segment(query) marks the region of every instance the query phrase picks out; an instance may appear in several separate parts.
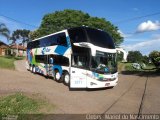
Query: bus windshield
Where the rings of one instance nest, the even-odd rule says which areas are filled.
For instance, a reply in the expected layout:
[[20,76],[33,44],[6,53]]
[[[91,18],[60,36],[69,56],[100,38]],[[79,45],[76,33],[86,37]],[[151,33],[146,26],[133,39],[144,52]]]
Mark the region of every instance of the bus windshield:
[[111,49],[115,49],[115,46],[113,40],[108,33],[107,33],[103,31],[91,28],[85,27],[78,27],[80,28],[76,28],[70,29],[68,30],[71,41],[71,43],[76,43],[87,42],[93,44],[93,45],[105,48]]
[[91,63],[91,70],[98,73],[105,74],[112,74],[117,72],[117,66],[116,57],[116,53],[108,53],[97,51],[96,54],[96,56],[92,56]]
[[103,31],[95,29],[87,28],[86,29],[87,35],[89,39],[89,42],[93,44],[94,45],[105,48],[111,49],[115,49],[115,47],[112,39],[109,34]]

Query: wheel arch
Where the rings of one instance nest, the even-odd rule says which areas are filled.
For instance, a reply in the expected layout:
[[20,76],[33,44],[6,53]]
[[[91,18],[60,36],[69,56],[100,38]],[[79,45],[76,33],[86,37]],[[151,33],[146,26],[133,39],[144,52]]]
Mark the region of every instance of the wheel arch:
[[57,71],[61,74],[59,75],[62,75],[63,71],[61,66],[57,65],[54,65],[53,67],[53,71]]

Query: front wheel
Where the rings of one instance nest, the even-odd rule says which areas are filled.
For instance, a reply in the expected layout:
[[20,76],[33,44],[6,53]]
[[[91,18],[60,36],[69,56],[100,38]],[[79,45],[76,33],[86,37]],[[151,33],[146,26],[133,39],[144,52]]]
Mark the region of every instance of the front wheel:
[[63,81],[65,85],[69,86],[70,82],[70,76],[68,72],[64,72],[64,74],[62,76]]

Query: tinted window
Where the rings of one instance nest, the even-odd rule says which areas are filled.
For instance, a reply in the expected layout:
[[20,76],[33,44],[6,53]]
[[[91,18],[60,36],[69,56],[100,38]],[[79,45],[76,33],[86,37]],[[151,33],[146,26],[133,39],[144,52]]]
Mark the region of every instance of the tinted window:
[[35,55],[35,58],[36,62],[41,63],[47,63],[47,55]]
[[80,28],[72,28],[74,29],[70,29],[68,30],[71,41],[71,43],[85,42],[87,42],[87,40],[86,35],[84,29]]
[[49,55],[50,58],[53,58],[54,62],[52,63],[56,65],[69,66],[69,59],[67,57],[59,55]]
[[33,42],[29,42],[27,45],[27,49],[38,48],[40,45],[40,41],[31,41]]
[[58,45],[67,46],[67,42],[65,33],[60,33],[55,35],[54,35],[44,38],[40,40],[40,47],[44,47],[49,46]]
[[114,49],[115,47],[112,39],[106,32],[94,29],[86,28],[87,34],[89,38],[89,41],[93,44],[97,46],[103,47],[106,48]]
[[54,35],[43,38],[39,40],[33,41],[28,43],[27,48],[29,49],[43,47],[57,45],[67,46],[67,42],[65,33],[60,33],[55,35]]
[[73,52],[72,59],[72,66],[76,67],[85,68],[85,69],[88,68],[89,69],[90,54],[90,50],[91,52],[90,48],[81,47],[77,46],[73,46],[72,48]]
[[29,42],[27,45],[27,49],[32,49],[32,42]]
[[72,55],[72,66],[82,68],[89,68],[89,56],[85,56],[78,54],[80,55],[76,54],[78,55]]

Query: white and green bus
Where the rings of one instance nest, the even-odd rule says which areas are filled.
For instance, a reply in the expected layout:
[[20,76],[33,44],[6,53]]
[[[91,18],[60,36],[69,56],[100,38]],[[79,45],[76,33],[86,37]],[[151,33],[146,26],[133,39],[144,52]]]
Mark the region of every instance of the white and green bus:
[[61,31],[39,38],[32,41],[28,43],[27,48],[27,60],[26,65],[27,69],[34,73],[38,73],[42,74],[47,77],[52,77],[58,82],[62,82],[67,85],[71,88],[98,88],[113,87],[117,85],[118,79],[118,75],[116,57],[116,51],[115,46],[112,39],[109,34],[101,30],[87,27],[80,27],[72,28]]

